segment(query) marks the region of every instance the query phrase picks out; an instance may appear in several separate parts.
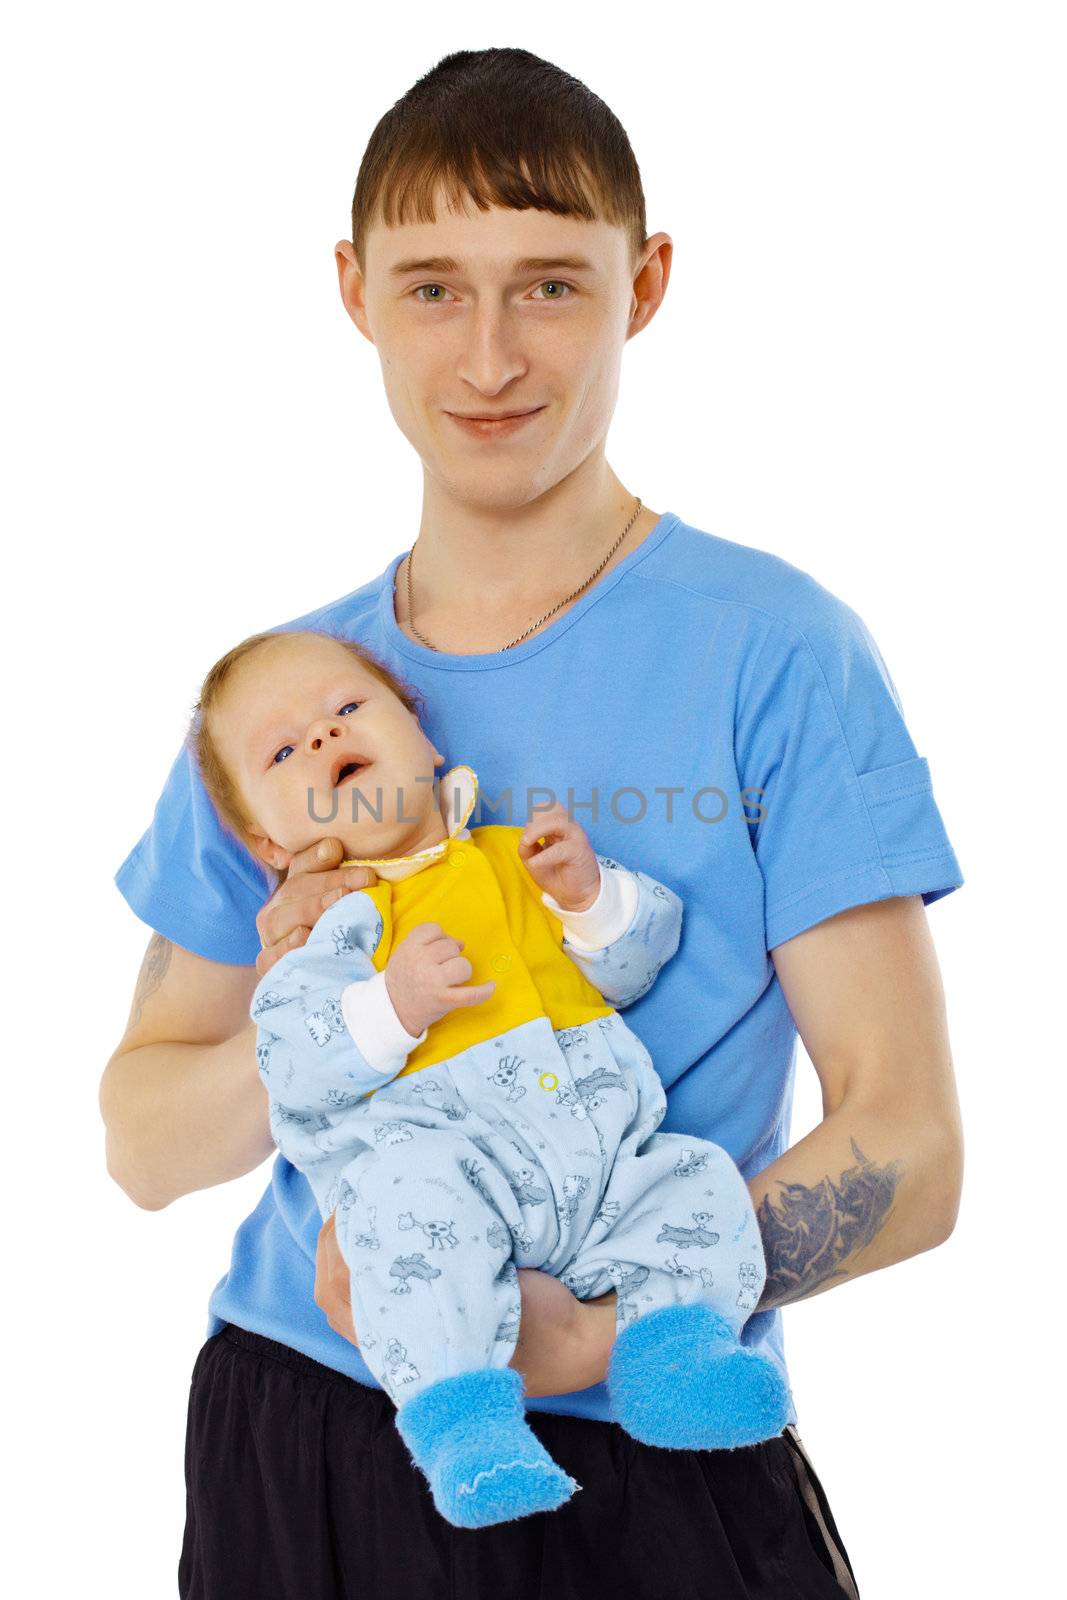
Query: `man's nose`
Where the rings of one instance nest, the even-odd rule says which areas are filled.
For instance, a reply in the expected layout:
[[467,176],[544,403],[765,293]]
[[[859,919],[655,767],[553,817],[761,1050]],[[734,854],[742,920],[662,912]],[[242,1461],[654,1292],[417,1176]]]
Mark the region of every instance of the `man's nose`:
[[306,748],[309,753],[319,752],[332,739],[344,737],[343,719],[334,718],[320,718],[310,725],[307,733]]
[[527,370],[527,362],[517,347],[515,331],[506,313],[488,304],[478,309],[473,317],[458,374],[488,400],[487,410],[500,409],[495,396],[511,382]]

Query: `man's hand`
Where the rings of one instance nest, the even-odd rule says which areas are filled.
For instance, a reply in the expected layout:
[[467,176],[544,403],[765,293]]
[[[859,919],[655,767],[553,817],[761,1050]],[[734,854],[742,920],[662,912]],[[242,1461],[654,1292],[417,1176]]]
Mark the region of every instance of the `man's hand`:
[[324,1313],[331,1329],[358,1347],[358,1339],[353,1321],[350,1299],[350,1275],[336,1239],[335,1228],[335,1212],[331,1214],[319,1233],[316,1252],[316,1274],[314,1292],[315,1303]]
[[566,807],[557,802],[554,806],[535,812],[525,826],[518,842],[518,854],[538,886],[567,910],[578,912],[588,909],[598,897],[601,884],[600,866],[588,837],[580,824],[570,816]]
[[580,1302],[559,1279],[538,1269],[518,1269],[521,1300],[520,1334],[509,1364],[523,1376],[525,1394],[530,1397],[570,1393],[603,1381],[614,1342],[616,1293],[613,1289],[596,1301]]
[[319,842],[294,856],[289,866],[286,878],[264,904],[256,918],[256,927],[263,947],[256,960],[256,971],[262,978],[287,951],[304,945],[321,913],[344,894],[371,886],[378,881],[376,873],[369,867],[338,868],[337,863],[344,859],[345,847],[339,839],[332,838]]
[[[530,1397],[573,1392],[603,1381],[615,1336],[615,1290],[589,1302],[580,1302],[560,1280],[538,1269],[519,1269],[517,1274],[521,1298],[520,1335],[509,1365],[522,1373],[525,1393]],[[332,1330],[359,1347],[351,1309],[349,1272],[336,1240],[334,1212],[319,1231],[316,1254],[315,1302],[324,1314]]]

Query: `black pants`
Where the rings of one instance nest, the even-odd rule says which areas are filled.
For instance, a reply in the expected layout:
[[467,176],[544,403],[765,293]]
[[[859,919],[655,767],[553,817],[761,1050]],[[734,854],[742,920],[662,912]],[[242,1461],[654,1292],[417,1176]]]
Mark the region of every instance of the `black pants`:
[[278,1343],[228,1324],[199,1351],[192,1377],[186,1446],[187,1519],[178,1572],[180,1600],[542,1600],[593,1600],[601,1594],[624,1600],[857,1600],[858,1591],[824,1491],[792,1428],[769,1442],[730,1451],[666,1450],[640,1444],[616,1424],[528,1410],[529,1423],[554,1459],[583,1486],[562,1508],[481,1529],[457,1529],[440,1516],[394,1425],[395,1406],[383,1391],[366,1387]]

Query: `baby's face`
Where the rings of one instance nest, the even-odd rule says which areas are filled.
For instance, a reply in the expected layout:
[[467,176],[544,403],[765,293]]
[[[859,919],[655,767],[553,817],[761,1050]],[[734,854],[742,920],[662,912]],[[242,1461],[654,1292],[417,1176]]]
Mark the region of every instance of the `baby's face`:
[[299,638],[281,633],[236,665],[213,711],[211,726],[220,756],[238,786],[256,830],[249,846],[275,869],[284,873],[293,855],[324,838],[339,837],[348,856],[387,856],[407,854],[445,838],[446,831],[433,784],[435,767],[443,760],[404,704],[341,645],[327,638]]

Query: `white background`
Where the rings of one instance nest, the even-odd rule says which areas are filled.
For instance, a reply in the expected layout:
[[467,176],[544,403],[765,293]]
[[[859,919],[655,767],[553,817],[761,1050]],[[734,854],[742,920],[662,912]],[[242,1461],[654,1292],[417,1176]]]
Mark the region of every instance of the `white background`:
[[[233,641],[357,588],[414,538],[421,468],[386,407],[376,356],[339,303],[332,248],[345,233],[358,162],[377,118],[449,49],[521,44],[578,75],[611,105],[628,130],[645,179],[649,229],[673,236],[674,271],[661,312],[628,348],[607,458],[632,492],[710,532],[779,553],[858,610],[884,653],[967,881],[929,912],[943,971],[968,1145],[960,1223],[947,1245],[787,1309],[784,1333],[800,1424],[867,1599],[1045,1591],[1057,1542],[1062,1329],[1056,1309],[1062,1111],[1062,591],[1064,395],[1063,40],[1058,6],[935,3],[523,8],[341,5],[187,4],[101,4],[27,9],[3,49],[6,574],[5,840],[8,959],[8,1351],[2,1387],[13,1530],[1,1556],[11,1594],[51,1596],[103,1583],[112,1600],[172,1595],[185,1508],[182,1455],[189,1377],[235,1228],[259,1199],[270,1167],[157,1212],[140,1212],[106,1176],[96,1089],[124,1025],[147,935],[111,878],[150,820],[203,672]],[[818,1080],[800,1052],[793,1139],[819,1119]]]

